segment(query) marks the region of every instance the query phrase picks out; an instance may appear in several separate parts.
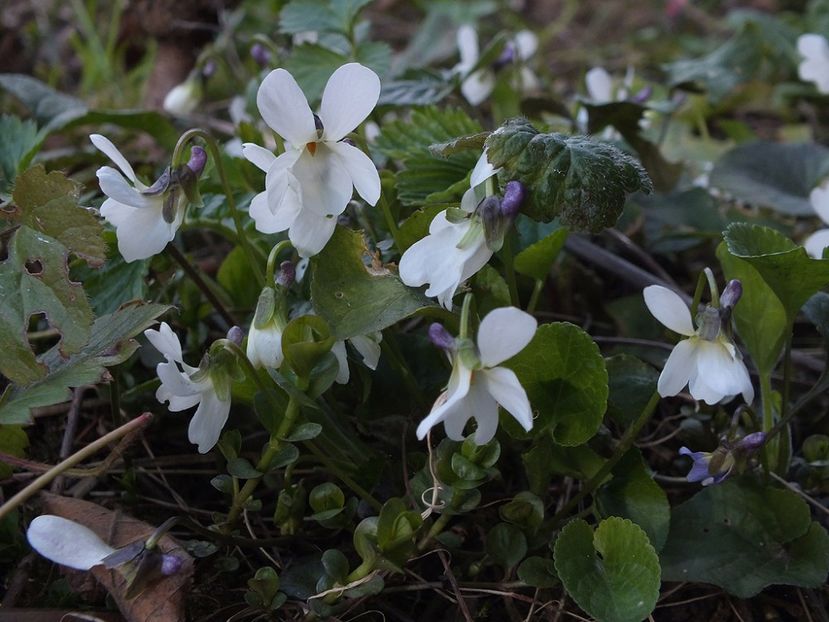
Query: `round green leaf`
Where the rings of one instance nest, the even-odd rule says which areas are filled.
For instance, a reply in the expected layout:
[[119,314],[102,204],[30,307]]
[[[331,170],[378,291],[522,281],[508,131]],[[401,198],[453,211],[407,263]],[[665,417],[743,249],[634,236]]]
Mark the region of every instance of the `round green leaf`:
[[506,523],[499,523],[490,530],[486,537],[486,552],[492,559],[505,568],[511,568],[515,566],[523,559],[527,552],[527,544],[525,536],[516,526]]
[[559,583],[553,560],[544,558],[537,556],[533,556],[527,558],[521,563],[516,571],[519,579],[527,585],[537,588],[548,588],[553,587]]

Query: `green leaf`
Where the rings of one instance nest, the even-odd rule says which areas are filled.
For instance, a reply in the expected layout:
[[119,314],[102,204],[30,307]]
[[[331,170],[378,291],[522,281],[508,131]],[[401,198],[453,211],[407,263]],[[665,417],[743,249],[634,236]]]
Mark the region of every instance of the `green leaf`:
[[306,422],[295,427],[283,440],[294,442],[298,442],[302,441],[311,440],[320,434],[322,430],[322,426],[319,424],[311,422]]
[[660,580],[659,560],[644,531],[629,520],[612,517],[602,521],[595,531],[582,519],[574,520],[562,529],[554,545],[555,567],[566,590],[581,608],[600,622],[640,622],[653,611],[659,594]]
[[488,158],[492,165],[503,169],[499,176],[505,180],[519,180],[528,188],[528,197],[521,210],[533,219],[548,222],[558,217],[562,223],[577,231],[598,231],[615,223],[622,211],[628,194],[638,191],[651,192],[653,188],[646,172],[637,161],[609,144],[594,141],[582,136],[569,137],[561,134],[542,134],[524,119],[511,119],[496,130],[486,141]]
[[494,561],[507,569],[515,567],[525,556],[527,552],[527,543],[526,538],[519,528],[508,523],[499,523],[488,532],[486,538],[486,552]]
[[532,556],[525,559],[519,566],[516,572],[519,579],[526,584],[532,587],[539,588],[549,588],[557,586],[559,581],[553,560],[536,556]]
[[553,263],[562,249],[567,237],[568,230],[562,227],[540,240],[532,244],[515,255],[514,260],[514,267],[517,272],[538,280],[545,280]]
[[544,505],[541,499],[531,492],[527,491],[521,491],[509,502],[499,508],[499,515],[502,520],[514,524],[531,533],[534,533],[542,523],[544,515]]
[[250,279],[250,268],[244,248],[237,245],[223,260],[217,274],[217,281],[226,291],[237,308],[255,309],[260,293],[260,288],[256,279]]
[[36,165],[23,173],[17,178],[12,196],[13,208],[9,211],[4,211],[2,217],[29,228],[56,240],[70,252],[82,257],[92,266],[101,266],[106,258],[106,245],[102,238],[103,229],[99,220],[88,210],[79,206],[79,186],[57,170],[47,174],[42,165]]
[[609,392],[607,413],[619,424],[626,427],[634,422],[644,409],[657,386],[659,374],[653,367],[633,356],[626,354],[621,354],[607,358],[606,363],[609,379]]
[[353,23],[360,11],[370,0],[293,0],[284,5],[280,13],[280,31],[284,33],[295,34],[306,31],[349,33]]
[[613,479],[599,490],[597,497],[599,511],[602,516],[617,516],[629,519],[640,526],[646,533],[649,540],[657,551],[661,550],[667,538],[670,520],[670,507],[665,492],[652,478],[640,451],[634,448],[628,451],[612,471]]
[[733,310],[733,315],[737,332],[747,348],[753,360],[761,372],[768,373],[773,370],[791,330],[786,310],[780,300],[766,283],[760,274],[749,262],[729,253],[727,245],[723,243],[717,248],[717,255],[727,279],[739,279],[743,287],[742,297]]
[[349,564],[347,558],[341,551],[334,549],[328,549],[323,554],[321,560],[326,573],[337,582],[342,584],[346,584],[346,578],[349,572]]
[[564,475],[578,479],[588,479],[597,473],[606,461],[588,446],[584,445],[569,447],[558,445],[553,441],[550,434],[540,434],[536,438],[532,449],[522,455],[522,458],[532,492],[541,496],[545,494],[554,475]]
[[400,225],[398,232],[397,239],[400,245],[400,251],[403,252],[416,242],[428,234],[429,226],[436,215],[445,209],[445,205],[438,204],[434,204],[415,211],[404,221]]
[[818,523],[811,521],[809,509],[805,502],[793,492],[769,487],[764,488],[748,480],[729,480],[722,485],[707,487],[673,510],[669,538],[662,552],[663,573],[665,580],[714,583],[739,598],[750,598],[769,585],[780,584],[804,587],[818,587],[824,583],[829,569],[829,536]]
[[[504,364],[515,372],[528,394],[533,410],[538,413],[533,432],[537,434],[548,429],[552,430],[553,437],[559,444],[571,446],[582,444],[591,438],[598,430],[607,405],[608,389],[608,378],[604,361],[597,346],[587,333],[571,323],[553,323],[540,326],[529,345]],[[510,426],[511,431],[518,426]]]
[[433,105],[443,100],[454,90],[453,84],[437,76],[426,74],[421,77],[412,79],[401,79],[384,81],[377,106],[393,106],[400,107]]
[[803,308],[804,314],[807,318],[817,329],[824,341],[825,347],[829,346],[829,295],[825,292],[818,292],[807,301]]
[[285,67],[293,76],[304,92],[309,102],[313,102],[319,100],[330,76],[341,66],[348,62],[348,58],[342,54],[317,44],[306,43],[294,48],[291,55],[284,63]]
[[[0,425],[0,451],[15,457],[25,457],[25,449],[29,446],[29,442],[27,434],[21,426],[11,425]],[[0,479],[5,479],[11,477],[12,473],[12,466],[0,461]],[[0,544],[0,551],[2,547]]]
[[255,479],[262,476],[262,473],[253,467],[251,463],[246,459],[241,457],[237,457],[229,459],[227,465],[228,473],[234,477],[241,479]]
[[341,510],[345,504],[345,497],[341,489],[335,484],[328,482],[315,486],[309,494],[309,504],[316,513],[332,510]]
[[360,335],[367,335],[392,325],[433,303],[417,290],[405,286],[399,278],[381,266],[375,266],[366,246],[361,233],[338,227],[323,251],[311,260],[311,298],[315,311],[330,324],[335,337],[340,340]]
[[25,168],[40,142],[38,138],[36,124],[30,120],[24,121],[14,116],[0,114],[0,136],[3,136],[3,141],[0,145],[0,195],[8,194],[19,171]]
[[282,347],[286,362],[293,372],[300,378],[308,379],[317,364],[321,363],[334,345],[335,339],[328,324],[323,317],[312,315],[304,315],[295,318],[287,324],[282,334]]
[[44,377],[47,371],[42,362],[37,359],[28,342],[27,333],[30,317],[43,312],[51,326],[60,331],[61,339],[58,346],[62,355],[66,356],[78,352],[89,338],[92,319],[92,310],[80,284],[71,282],[68,277],[66,249],[55,240],[24,226],[14,233],[8,245],[8,257],[0,266],[0,324],[0,347],[4,354],[0,359],[0,372],[16,384],[28,384]]
[[740,145],[729,151],[718,160],[710,174],[711,185],[753,205],[772,208],[783,214],[799,216],[813,216],[815,212],[809,199],[810,192],[829,174],[829,149],[816,143],[801,143],[789,144],[766,141],[758,141]]
[[0,87],[12,94],[32,113],[39,125],[45,125],[57,117],[73,114],[86,109],[85,105],[81,100],[58,92],[42,82],[30,76],[22,74],[0,74]]
[[157,318],[169,308],[164,305],[148,304],[130,306],[97,319],[92,326],[89,340],[78,353],[64,359],[56,346],[40,357],[40,361],[48,370],[47,376],[27,385],[8,388],[0,400],[0,423],[28,423],[30,419],[30,409],[66,401],[70,396],[69,388],[108,380],[108,375],[105,368],[124,362],[139,346],[132,338],[155,323]]
[[724,238],[730,253],[744,260],[753,266],[775,294],[785,308],[790,324],[804,303],[815,293],[829,284],[829,260],[811,259],[803,248],[773,229],[742,223],[732,223],[724,233]]
[[125,261],[117,249],[115,235],[111,232],[104,232],[104,237],[107,241],[107,260],[100,268],[92,269],[84,263],[76,262],[71,266],[70,279],[82,283],[96,316],[112,313],[128,302],[145,300],[148,290],[145,278],[150,264],[150,260]]

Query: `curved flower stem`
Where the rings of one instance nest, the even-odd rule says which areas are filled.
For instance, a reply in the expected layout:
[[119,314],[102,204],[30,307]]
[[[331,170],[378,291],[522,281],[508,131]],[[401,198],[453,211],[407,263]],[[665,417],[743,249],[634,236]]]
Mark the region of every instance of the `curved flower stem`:
[[207,132],[199,128],[195,128],[187,131],[181,136],[174,150],[172,162],[175,167],[180,160],[185,146],[195,138],[201,138],[205,143],[218,170],[220,179],[235,226],[239,242],[250,266],[260,286],[264,285],[264,276],[260,266],[255,257],[249,241],[246,236],[239,212],[236,205],[221,159],[221,154],[214,138]]
[[290,240],[284,240],[277,243],[271,250],[267,259],[265,281],[266,286],[272,287],[274,284],[274,278],[276,267],[276,261],[279,255],[284,249],[292,247]]
[[526,311],[530,314],[534,314],[540,295],[543,290],[545,284],[545,280],[541,279],[537,279],[534,284],[533,293],[532,291],[531,297],[528,303]]
[[656,408],[660,399],[658,392],[654,392],[642,412],[636,420],[625,432],[613,454],[596,474],[588,480],[577,494],[573,497],[550,519],[550,530],[556,530],[560,525],[585,497],[594,492],[602,483],[616,465],[632,446],[640,431],[649,420]]
[[171,242],[165,249],[168,254],[185,272],[230,327],[238,324],[234,317],[219,299],[210,287],[202,277],[198,270],[194,267],[183,253]]
[[55,478],[82,461],[91,456],[112,442],[139,431],[150,423],[153,417],[152,413],[146,412],[108,433],[70,456],[41,475],[6,502],[0,508],[0,519],[4,518],[13,510],[51,482]]

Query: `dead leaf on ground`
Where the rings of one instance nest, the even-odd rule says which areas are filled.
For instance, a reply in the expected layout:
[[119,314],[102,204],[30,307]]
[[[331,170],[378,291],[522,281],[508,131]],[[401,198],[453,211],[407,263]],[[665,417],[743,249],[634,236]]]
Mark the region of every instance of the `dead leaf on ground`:
[[[99,566],[94,567],[91,572],[112,596],[128,622],[146,622],[153,621],[176,622],[185,620],[185,601],[192,584],[193,559],[169,534],[161,539],[159,545],[162,552],[178,555],[183,561],[182,568],[177,574],[162,579],[131,600],[125,599],[126,581],[118,572]],[[112,546],[117,548],[148,537],[156,527],[119,512],[114,512],[93,503],[77,499],[42,492],[41,496],[43,513],[53,514],[84,524]]]

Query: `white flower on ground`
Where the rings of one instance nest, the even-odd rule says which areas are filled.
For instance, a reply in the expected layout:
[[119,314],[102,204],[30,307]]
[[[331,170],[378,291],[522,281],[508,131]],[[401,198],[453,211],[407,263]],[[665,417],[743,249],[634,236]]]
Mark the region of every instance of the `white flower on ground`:
[[494,437],[498,424],[498,409],[499,405],[512,415],[525,430],[529,431],[533,424],[531,407],[525,391],[514,372],[498,365],[523,350],[532,339],[537,329],[537,322],[531,315],[514,307],[497,308],[487,314],[481,322],[478,330],[476,352],[477,364],[468,366],[470,352],[460,352],[464,348],[474,344],[462,344],[459,339],[449,350],[453,367],[447,389],[436,401],[430,413],[419,425],[416,432],[419,439],[423,439],[431,428],[442,421],[448,438],[458,441],[463,440],[464,429],[469,419],[474,418],[477,424],[474,439],[476,444],[483,445]]
[[463,77],[461,92],[470,104],[478,105],[487,99],[496,86],[496,71],[502,66],[516,61],[522,63],[518,75],[518,84],[513,85],[520,91],[530,91],[539,87],[538,79],[532,71],[523,64],[534,55],[538,47],[538,40],[535,34],[526,30],[520,31],[506,43],[504,51],[501,56],[492,67],[483,67],[473,71],[481,58],[477,33],[471,25],[465,24],[460,26],[457,32],[457,44],[461,61],[453,68],[453,72]]
[[[823,222],[829,225],[829,180],[810,191],[810,203],[817,214]],[[821,259],[823,255],[823,251],[825,247],[829,246],[829,227],[815,231],[804,242],[804,246],[808,254],[814,258]]]
[[283,69],[277,69],[268,74],[258,90],[257,105],[264,120],[274,131],[285,139],[285,152],[277,156],[264,148],[247,142],[243,147],[244,157],[266,173],[265,191],[255,196],[250,205],[250,214],[260,232],[273,233],[288,230],[289,239],[302,257],[310,257],[321,251],[332,235],[339,215],[344,211],[355,189],[369,205],[376,205],[381,193],[379,175],[374,164],[366,154],[342,139],[365,119],[376,105],[380,91],[380,80],[372,70],[357,63],[349,63],[338,68],[329,79],[323,93],[319,115],[312,112],[302,91],[290,73]]
[[478,161],[470,177],[470,189],[462,196],[461,209],[471,216],[456,222],[449,221],[447,209],[438,213],[430,224],[428,235],[415,243],[404,252],[399,262],[399,276],[406,285],[417,287],[430,283],[425,295],[437,298],[440,304],[448,310],[452,310],[452,300],[458,287],[482,268],[494,253],[486,244],[484,225],[473,213],[485,192],[485,182],[498,172],[488,161],[485,151]]
[[170,90],[165,97],[162,106],[165,111],[173,115],[180,116],[186,116],[192,114],[196,109],[201,101],[203,90],[201,80],[198,75],[192,75],[183,82],[177,85]]
[[156,368],[161,384],[157,390],[156,397],[160,403],[168,402],[168,409],[174,413],[199,405],[190,422],[188,430],[188,439],[198,446],[199,453],[206,453],[215,445],[227,420],[231,404],[229,387],[217,385],[209,370],[193,367],[183,362],[182,348],[179,339],[166,322],[162,322],[159,330],[149,329],[143,332],[153,346],[165,357],[166,361],[158,364]]
[[[361,356],[363,364],[371,370],[375,370],[378,364],[381,353],[380,341],[382,340],[382,333],[378,331],[370,335],[360,335],[349,338],[348,340]],[[345,340],[340,340],[335,342],[331,350],[338,362],[338,373],[335,381],[340,384],[347,384],[350,377]]]
[[814,83],[821,94],[829,94],[829,43],[825,37],[818,34],[810,33],[799,36],[797,43],[798,52],[803,59],[798,68],[798,73],[801,80]]
[[[107,197],[100,209],[101,215],[115,227],[119,251],[127,262],[148,258],[162,251],[174,237],[184,218],[186,195],[169,177],[169,172],[151,187],[146,186],[137,177],[132,167],[110,140],[100,134],[91,134],[90,139],[94,146],[110,158],[121,171],[106,165],[98,169],[97,176],[102,191]],[[187,165],[198,177],[204,166],[206,156],[200,147],[193,147],[191,154],[191,160]]]
[[751,404],[754,396],[754,390],[746,367],[738,350],[721,328],[720,310],[709,306],[704,307],[697,318],[698,328],[694,329],[690,311],[678,294],[662,286],[653,285],[645,288],[643,293],[646,305],[655,318],[669,329],[686,337],[676,345],[667,360],[658,381],[657,390],[662,397],[675,396],[687,385],[693,398],[712,405],[741,393],[747,404]]
[[[585,75],[585,84],[590,104],[599,105],[625,100],[628,96],[629,91],[633,84],[634,75],[633,68],[629,66],[622,84],[616,87],[613,77],[602,67],[598,66],[590,69]],[[588,127],[588,110],[582,106],[578,111],[576,122],[580,131],[586,134]],[[605,140],[612,140],[618,138],[619,134],[613,128],[607,127],[602,136]],[[642,129],[646,129],[647,120],[644,116],[639,123]]]
[[32,520],[27,531],[27,539],[34,550],[51,561],[77,570],[88,570],[99,564],[108,556],[116,551],[91,530],[83,525],[55,515],[41,515]]

